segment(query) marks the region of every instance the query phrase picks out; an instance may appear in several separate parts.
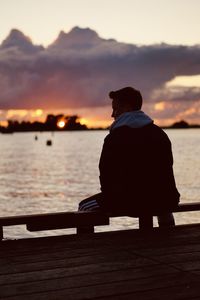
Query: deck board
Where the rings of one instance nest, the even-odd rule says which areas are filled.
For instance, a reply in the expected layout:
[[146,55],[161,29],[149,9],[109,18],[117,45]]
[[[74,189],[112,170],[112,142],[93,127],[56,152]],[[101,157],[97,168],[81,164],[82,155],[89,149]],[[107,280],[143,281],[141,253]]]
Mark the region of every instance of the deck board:
[[46,299],[50,300],[69,299],[127,299],[148,300],[183,299],[187,300],[200,299],[200,224],[190,226],[179,226],[169,231],[156,228],[151,232],[142,232],[138,230],[130,230],[100,233],[80,236],[73,235],[10,241],[5,241],[0,244],[0,299],[22,300],[26,299],[33,300]]

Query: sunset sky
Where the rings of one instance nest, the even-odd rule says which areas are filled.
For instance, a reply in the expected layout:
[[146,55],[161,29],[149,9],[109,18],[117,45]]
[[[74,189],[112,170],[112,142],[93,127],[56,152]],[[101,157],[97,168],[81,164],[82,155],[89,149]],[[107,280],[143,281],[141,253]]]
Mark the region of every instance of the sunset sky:
[[200,123],[200,0],[192,0],[89,0],[0,0],[0,123],[4,124],[6,119],[33,120],[44,120],[47,113],[58,113],[77,114],[82,117],[82,123],[86,123],[90,126],[107,126],[111,121],[111,110],[107,92],[126,86],[133,86],[141,90],[144,98],[144,109],[158,124],[165,125],[184,119],[190,123]]

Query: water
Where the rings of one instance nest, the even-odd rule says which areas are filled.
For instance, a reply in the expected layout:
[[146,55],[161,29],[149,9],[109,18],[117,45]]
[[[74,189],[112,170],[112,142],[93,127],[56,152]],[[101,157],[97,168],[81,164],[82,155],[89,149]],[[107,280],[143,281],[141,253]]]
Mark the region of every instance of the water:
[[[4,216],[76,210],[79,201],[91,195],[99,192],[99,181],[98,162],[103,141],[108,132],[106,131],[89,131],[77,132],[35,133],[15,133],[11,135],[0,134],[0,189],[1,193],[0,204],[0,216]],[[200,188],[199,184],[200,172],[200,129],[174,129],[166,131],[172,142],[174,159],[174,170],[177,186],[180,193],[182,202],[191,202],[200,201]],[[41,235],[38,233],[28,233],[21,225],[16,227],[6,228],[5,233],[6,237],[22,237]],[[176,214],[176,224],[199,222],[200,213],[196,212],[186,213]],[[119,218],[112,221],[112,230],[130,227],[137,227],[137,219],[125,218]],[[46,146],[46,140],[52,139],[52,146]],[[56,234],[53,232],[45,232],[43,235]],[[72,232],[72,230],[64,230],[66,232]],[[35,135],[39,137],[35,141]],[[62,231],[55,231],[60,234]]]

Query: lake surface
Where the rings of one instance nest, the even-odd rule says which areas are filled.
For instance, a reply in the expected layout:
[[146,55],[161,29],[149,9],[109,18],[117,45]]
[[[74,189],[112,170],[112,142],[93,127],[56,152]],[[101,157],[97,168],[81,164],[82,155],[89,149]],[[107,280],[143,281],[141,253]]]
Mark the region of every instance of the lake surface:
[[[76,131],[74,132],[57,132],[0,134],[0,189],[1,193],[0,202],[0,216],[4,216],[64,211],[72,211],[77,209],[79,201],[91,195],[99,192],[99,178],[98,163],[104,138],[109,133],[106,131]],[[172,143],[174,159],[174,170],[177,186],[180,193],[182,202],[200,202],[200,129],[168,129],[166,132],[170,138]],[[176,214],[176,223],[179,224],[200,222],[200,212],[186,213]],[[127,218],[119,218],[112,221],[112,230],[130,227],[138,227],[137,219]],[[21,226],[6,228],[6,236],[10,238],[14,237],[23,236],[23,237],[41,235],[37,233],[29,233]],[[52,146],[46,146],[47,139],[52,139]],[[55,234],[55,232],[45,232],[43,235]],[[67,230],[63,232],[71,232],[74,230]],[[64,231],[55,231],[59,234]],[[37,134],[38,140],[34,140]]]

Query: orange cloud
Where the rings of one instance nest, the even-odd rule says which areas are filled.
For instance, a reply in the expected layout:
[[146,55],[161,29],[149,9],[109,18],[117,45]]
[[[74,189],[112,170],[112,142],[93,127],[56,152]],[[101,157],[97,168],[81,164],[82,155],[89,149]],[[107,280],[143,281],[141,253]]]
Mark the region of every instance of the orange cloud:
[[164,102],[159,102],[154,105],[154,109],[158,111],[161,111],[165,109],[165,102],[163,101]]
[[[0,120],[4,121],[7,118],[15,118],[27,120],[44,120],[46,115],[50,111],[54,113],[59,109],[61,114],[66,112],[76,114],[85,119],[88,126],[106,126],[111,123],[110,114],[110,103],[108,97],[109,91],[131,85],[141,90],[145,102],[149,104],[149,112],[151,117],[164,122],[170,119],[175,119],[180,112],[187,118],[187,122],[197,117],[196,110],[189,110],[200,102],[200,79],[196,77],[190,77],[190,84],[182,77],[200,74],[200,65],[196,63],[200,58],[199,46],[184,46],[160,44],[161,45],[140,46],[122,43],[112,40],[103,39],[90,29],[83,29],[75,27],[69,34],[62,32],[53,44],[46,48],[34,45],[21,31],[13,30],[0,46],[0,109],[7,111],[6,115],[0,112]],[[182,87],[179,80],[183,83]]]

